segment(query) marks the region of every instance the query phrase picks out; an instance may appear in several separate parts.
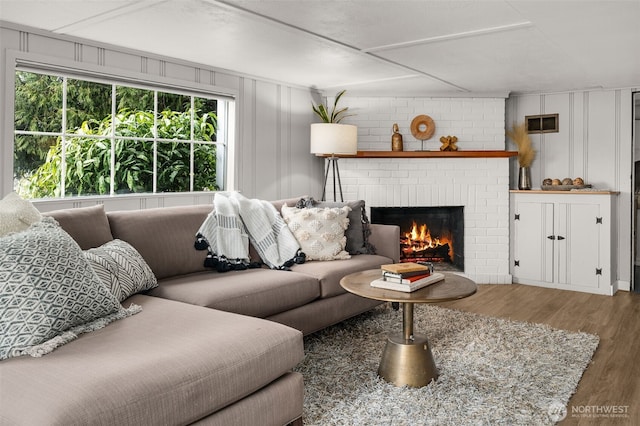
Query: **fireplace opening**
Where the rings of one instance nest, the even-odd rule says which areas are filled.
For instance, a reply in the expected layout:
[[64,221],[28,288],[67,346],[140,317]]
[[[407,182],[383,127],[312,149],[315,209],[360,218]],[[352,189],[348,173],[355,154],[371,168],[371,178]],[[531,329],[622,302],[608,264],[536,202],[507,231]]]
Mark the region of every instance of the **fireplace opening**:
[[371,207],[371,223],[396,225],[400,227],[400,262],[413,262],[422,261],[433,262],[436,269],[447,270],[464,271],[464,211],[462,206],[446,206],[442,207]]

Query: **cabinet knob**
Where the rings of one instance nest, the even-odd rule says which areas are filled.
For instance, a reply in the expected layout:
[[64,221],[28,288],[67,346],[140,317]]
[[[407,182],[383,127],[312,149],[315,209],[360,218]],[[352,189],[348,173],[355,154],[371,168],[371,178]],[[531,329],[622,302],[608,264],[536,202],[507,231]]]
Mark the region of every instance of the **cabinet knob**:
[[548,236],[546,237],[551,240],[555,240],[557,238],[553,235]]
[[566,237],[558,236],[557,239],[560,240],[564,240],[565,238]]

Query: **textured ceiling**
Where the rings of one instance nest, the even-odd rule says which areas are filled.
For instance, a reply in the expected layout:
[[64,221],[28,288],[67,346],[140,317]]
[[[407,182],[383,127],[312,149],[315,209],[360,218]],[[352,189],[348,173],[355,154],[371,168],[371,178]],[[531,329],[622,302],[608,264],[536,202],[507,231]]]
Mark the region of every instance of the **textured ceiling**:
[[26,25],[64,34],[173,57],[256,76],[319,89],[330,93],[345,88],[352,94],[403,96],[456,95],[505,95],[509,93],[544,92],[617,87],[640,87],[640,0],[576,1],[502,0],[448,1],[410,1],[224,0],[145,0],[141,1],[77,0],[0,0],[0,20]]

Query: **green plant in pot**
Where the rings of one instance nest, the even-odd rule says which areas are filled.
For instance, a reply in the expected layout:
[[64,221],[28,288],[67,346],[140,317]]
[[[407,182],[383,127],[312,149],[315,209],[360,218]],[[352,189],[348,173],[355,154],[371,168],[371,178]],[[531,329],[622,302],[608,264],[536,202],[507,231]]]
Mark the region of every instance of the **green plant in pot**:
[[357,151],[357,127],[354,125],[339,123],[345,118],[351,116],[346,114],[348,107],[338,108],[338,102],[347,90],[343,90],[338,92],[332,107],[321,103],[317,105],[312,105],[313,111],[322,119],[323,123],[315,123],[311,124],[311,153],[318,155],[332,157],[342,154],[355,155]]
[[350,115],[345,115],[349,107],[345,107],[340,109],[339,110],[337,106],[340,99],[344,94],[347,90],[343,90],[337,93],[334,103],[329,112],[328,104],[326,105],[321,103],[317,105],[312,105],[313,110],[324,123],[332,123],[337,124]]

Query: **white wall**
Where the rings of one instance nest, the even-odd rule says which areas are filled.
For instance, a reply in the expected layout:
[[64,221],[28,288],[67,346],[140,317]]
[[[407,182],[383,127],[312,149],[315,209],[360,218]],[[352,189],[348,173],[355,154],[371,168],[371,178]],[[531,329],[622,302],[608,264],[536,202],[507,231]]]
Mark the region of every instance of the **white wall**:
[[[230,165],[229,188],[239,190],[249,197],[276,199],[306,194],[319,195],[323,175],[322,160],[309,154],[309,124],[314,121],[311,102],[319,100],[319,95],[309,89],[261,79],[142,52],[123,49],[4,23],[0,28],[0,69],[2,73],[0,84],[0,97],[3,103],[0,120],[0,152],[1,156],[0,197],[12,191],[13,111],[13,79],[16,57],[54,63],[98,73],[111,73],[137,79],[231,95],[236,99],[236,117],[235,140],[231,149],[234,154]],[[70,200],[55,204],[58,208],[99,203],[113,204],[113,208],[143,208],[178,203],[208,202],[210,196],[195,195],[191,197],[182,195],[174,200],[165,200],[173,196],[156,195],[152,196],[128,197],[118,200],[108,197]]]
[[[404,151],[421,150],[422,143],[411,135],[410,127],[412,120],[419,115],[427,115],[433,119],[436,129],[432,137],[424,143],[424,150],[440,150],[440,136],[458,136],[457,146],[461,150],[501,150],[505,148],[505,100],[500,98],[382,98],[371,97],[353,98],[347,92],[340,100],[339,107],[349,107],[348,113],[354,115],[345,119],[344,123],[354,124],[358,126],[358,150],[391,151],[392,126],[396,122],[403,137]],[[329,98],[329,105],[333,105],[334,98]]]
[[[516,95],[510,97],[506,104],[506,127],[523,121],[526,115],[559,113],[559,133],[531,134],[534,147],[539,153],[532,165],[532,179],[534,187],[539,187],[543,178],[582,177],[586,183],[595,187],[619,192],[616,209],[618,213],[615,225],[616,231],[612,245],[617,263],[618,288],[628,290],[630,286],[632,259],[631,249],[632,217],[632,161],[633,157],[632,134],[632,89],[620,89],[616,90],[598,90],[548,94]],[[512,161],[511,178],[511,188],[517,187],[517,163]]]

